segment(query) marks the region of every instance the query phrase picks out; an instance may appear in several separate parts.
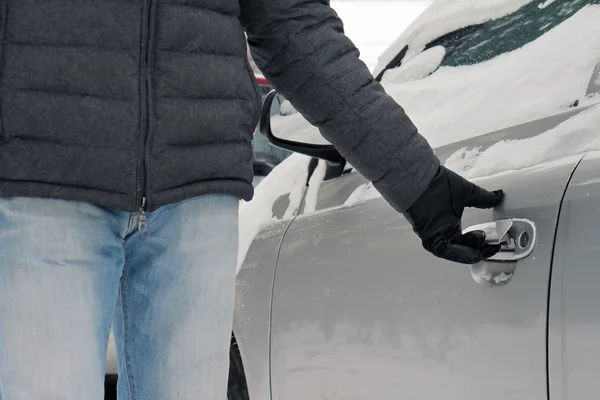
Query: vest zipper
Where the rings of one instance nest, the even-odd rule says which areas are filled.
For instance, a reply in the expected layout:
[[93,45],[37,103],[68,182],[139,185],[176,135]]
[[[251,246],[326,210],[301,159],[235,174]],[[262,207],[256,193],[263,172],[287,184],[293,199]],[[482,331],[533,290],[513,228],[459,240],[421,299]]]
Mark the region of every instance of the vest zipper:
[[152,23],[152,13],[154,0],[144,0],[144,19],[142,27],[143,33],[143,37],[141,53],[141,85],[140,89],[141,103],[141,130],[139,143],[137,177],[137,204],[139,204],[140,218],[138,229],[141,232],[147,232],[147,221],[145,213],[147,202],[146,191],[148,167],[148,142],[150,126],[150,114],[151,110],[150,103],[152,77],[150,71],[152,60],[152,44],[153,40]]
[[139,212],[139,216],[138,231],[142,233],[143,233],[147,232],[148,227],[147,223],[147,219],[145,211],[146,202],[146,198],[144,197],[143,196],[141,206]]

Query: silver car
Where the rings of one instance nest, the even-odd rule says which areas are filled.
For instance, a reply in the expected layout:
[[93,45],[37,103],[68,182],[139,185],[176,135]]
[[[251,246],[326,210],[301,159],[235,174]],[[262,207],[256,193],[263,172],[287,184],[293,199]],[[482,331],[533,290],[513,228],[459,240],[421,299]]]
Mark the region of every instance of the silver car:
[[[442,163],[488,189],[504,188],[506,200],[497,210],[468,210],[463,218],[463,230],[484,229],[490,242],[502,244],[502,251],[491,259],[469,268],[428,255],[404,218],[389,207],[368,182],[275,91],[265,98],[261,130],[274,145],[295,152],[259,184],[254,202],[241,205],[241,251],[231,352],[229,400],[273,400],[458,399],[589,400],[600,390],[600,291],[600,9],[599,0],[515,0],[476,2],[439,0],[435,3],[382,55],[375,75],[387,91],[402,104],[434,148]],[[114,365],[106,373],[115,377]]]

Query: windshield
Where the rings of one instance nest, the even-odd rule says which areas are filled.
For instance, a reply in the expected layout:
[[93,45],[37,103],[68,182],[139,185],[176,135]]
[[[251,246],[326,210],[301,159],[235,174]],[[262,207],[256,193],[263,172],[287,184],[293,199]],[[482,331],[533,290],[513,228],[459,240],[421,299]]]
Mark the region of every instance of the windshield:
[[566,20],[587,5],[600,4],[600,0],[545,0],[541,1],[532,1],[515,12],[500,18],[486,22],[480,25],[472,26],[459,30],[444,36],[430,43],[426,49],[441,45],[445,48],[446,54],[441,62],[441,66],[452,66],[471,65],[490,60],[502,54],[516,50],[537,39]]
[[582,105],[595,103],[597,97],[585,98],[594,69],[600,60],[600,0],[535,0],[504,16],[446,34],[430,43],[424,51],[415,54],[409,51],[399,67],[387,70],[380,81],[386,90],[405,110],[432,146],[436,147],[478,136],[522,123],[543,118],[568,109],[578,101]]

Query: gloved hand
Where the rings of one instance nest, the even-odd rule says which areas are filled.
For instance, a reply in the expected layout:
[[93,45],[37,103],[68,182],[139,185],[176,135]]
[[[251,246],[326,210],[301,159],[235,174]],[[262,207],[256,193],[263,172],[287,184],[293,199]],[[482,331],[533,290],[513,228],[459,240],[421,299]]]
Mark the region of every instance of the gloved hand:
[[414,231],[422,240],[423,247],[436,256],[451,261],[467,264],[474,264],[497,253],[500,249],[500,245],[489,245],[485,243],[485,233],[479,230],[462,235],[461,220],[465,207],[473,207],[485,209],[496,207],[503,201],[503,190],[490,192],[472,183],[453,172],[441,166],[430,185],[415,203],[404,214],[407,219],[413,226]]

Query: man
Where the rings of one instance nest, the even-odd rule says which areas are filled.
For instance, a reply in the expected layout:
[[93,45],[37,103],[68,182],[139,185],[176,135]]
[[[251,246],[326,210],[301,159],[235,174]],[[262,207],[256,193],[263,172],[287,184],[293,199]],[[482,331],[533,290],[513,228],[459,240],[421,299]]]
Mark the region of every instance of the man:
[[251,140],[261,104],[246,57],[246,33],[255,60],[268,79],[380,191],[388,202],[411,221],[425,248],[437,256],[464,263],[475,263],[499,250],[486,244],[483,233],[460,235],[460,218],[465,206],[492,207],[500,203],[502,192],[489,193],[443,168],[408,117],[371,76],[326,0],[100,0],[54,1],[21,0],[0,2],[1,65],[0,200],[0,396],[1,400],[76,399],[102,399],[104,364],[109,328],[113,323],[119,362],[119,398],[149,400],[224,399],[226,394],[228,351],[232,320],[236,261],[238,200],[252,198]]

